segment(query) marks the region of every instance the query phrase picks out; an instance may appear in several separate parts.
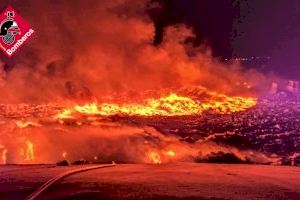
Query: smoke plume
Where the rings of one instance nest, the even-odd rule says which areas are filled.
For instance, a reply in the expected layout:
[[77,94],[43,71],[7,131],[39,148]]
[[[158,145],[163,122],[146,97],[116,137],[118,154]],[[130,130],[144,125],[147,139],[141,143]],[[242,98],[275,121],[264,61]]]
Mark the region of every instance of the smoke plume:
[[[153,45],[155,33],[155,28],[150,18],[146,13],[145,9],[160,9],[157,5],[151,5],[149,1],[118,0],[88,1],[76,0],[72,1],[52,0],[41,1],[35,0],[24,1],[10,1],[11,5],[28,21],[35,30],[35,34],[31,41],[24,46],[12,60],[2,59],[2,70],[6,62],[6,70],[1,71],[0,89],[1,102],[7,103],[24,102],[44,102],[65,100],[67,97],[71,99],[93,97],[100,98],[105,95],[109,95],[113,93],[136,93],[148,90],[155,90],[163,88],[174,88],[193,85],[206,87],[213,90],[225,93],[251,94],[266,89],[261,86],[268,81],[265,76],[253,70],[246,70],[240,67],[238,63],[223,64],[211,56],[209,48],[203,46],[196,48],[186,42],[187,38],[194,37],[193,31],[183,24],[171,26],[165,30],[162,43],[157,46]],[[4,8],[8,1],[2,1],[0,8]]]

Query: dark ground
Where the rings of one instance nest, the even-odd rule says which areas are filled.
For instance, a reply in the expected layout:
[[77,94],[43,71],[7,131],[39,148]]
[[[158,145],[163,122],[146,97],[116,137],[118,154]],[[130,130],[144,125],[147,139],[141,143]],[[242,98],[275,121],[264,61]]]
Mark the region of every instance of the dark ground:
[[[41,195],[39,199],[146,199],[219,199],[217,200],[232,199],[240,200],[249,199],[285,199],[298,200],[300,197],[300,169],[296,167],[253,165],[200,164],[186,163],[175,163],[159,165],[135,164],[117,165],[114,167],[98,169],[77,174],[67,177],[51,186]],[[8,165],[0,167],[1,176],[0,179],[0,199],[13,200],[24,199],[41,185],[51,178],[69,170],[82,166],[57,167],[49,165],[36,165],[28,166]]]

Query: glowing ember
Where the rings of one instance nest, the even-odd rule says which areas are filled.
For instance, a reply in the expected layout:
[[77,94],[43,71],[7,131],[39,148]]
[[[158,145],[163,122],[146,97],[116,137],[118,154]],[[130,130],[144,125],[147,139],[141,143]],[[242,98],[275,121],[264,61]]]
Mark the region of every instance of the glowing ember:
[[215,93],[209,93],[212,97],[204,102],[199,101],[185,96],[180,96],[172,92],[170,95],[162,97],[158,99],[153,99],[153,98],[145,100],[144,103],[137,104],[137,103],[120,104],[108,103],[104,103],[98,104],[96,101],[90,104],[82,105],[83,106],[77,105],[71,109],[67,109],[56,115],[56,119],[63,119],[72,118],[74,113],[78,113],[88,115],[98,115],[109,116],[119,114],[127,115],[132,116],[173,116],[196,115],[201,113],[204,111],[211,110],[222,113],[229,113],[242,111],[255,105],[256,103],[256,98],[232,97],[228,97],[228,96]]
[[148,153],[148,157],[151,163],[156,164],[161,164],[162,162],[160,154],[157,152],[152,151]]
[[168,156],[172,157],[176,156],[176,152],[175,152],[171,150],[167,151],[165,154]]
[[20,128],[34,127],[38,127],[41,126],[41,125],[35,122],[25,121],[21,121],[23,120],[19,121],[16,121],[16,125]]
[[175,157],[176,156],[176,152],[172,150],[166,150],[168,151],[161,150],[163,151],[152,151],[148,152],[147,156],[151,163],[156,164],[160,164],[166,161],[169,162],[171,157]]
[[63,158],[66,158],[67,156],[67,152],[63,152],[62,155]]

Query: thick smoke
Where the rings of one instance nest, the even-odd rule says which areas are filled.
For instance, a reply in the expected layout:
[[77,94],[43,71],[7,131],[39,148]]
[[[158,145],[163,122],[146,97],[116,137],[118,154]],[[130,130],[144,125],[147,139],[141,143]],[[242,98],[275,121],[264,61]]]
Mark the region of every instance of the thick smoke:
[[[6,63],[10,67],[5,71],[1,72],[0,88],[1,92],[1,102],[9,103],[22,102],[39,102],[64,100],[68,98],[84,98],[93,96],[99,99],[104,95],[124,92],[133,93],[164,88],[200,85],[223,93],[248,94],[265,89],[260,86],[268,81],[265,76],[255,71],[242,69],[238,63],[222,64],[211,56],[210,50],[205,47],[194,48],[185,42],[187,38],[193,37],[193,32],[184,25],[175,25],[166,29],[162,43],[158,46],[153,45],[155,30],[153,23],[145,12],[146,7],[150,5],[148,1],[120,0],[85,1],[81,0],[66,1],[60,0],[50,0],[40,1],[36,0],[22,1],[9,1],[13,7],[29,22],[35,31],[34,37],[10,61],[3,59],[2,66]],[[8,2],[3,0],[0,4],[3,8]],[[152,6],[151,9],[159,9],[159,6]]]
[[[95,126],[79,125],[74,125],[44,124],[32,122],[23,127],[21,121],[12,121],[0,124],[1,129],[0,134],[0,152],[2,156],[0,159],[1,163],[54,163],[60,160],[67,160],[72,163],[72,162],[83,159],[93,163],[106,163],[114,161],[118,163],[152,163],[153,161],[148,157],[151,152],[157,153],[163,163],[183,161],[186,162],[200,161],[206,162],[220,153],[232,155],[240,162],[269,163],[278,161],[278,159],[269,157],[261,153],[250,151],[242,151],[233,147],[225,146],[221,146],[209,141],[199,141],[193,144],[182,142],[179,137],[172,135],[163,135],[155,129],[150,127],[135,127],[117,123],[107,122],[103,122]],[[166,154],[170,151],[175,152],[171,157]],[[221,159],[221,162],[226,162]]]

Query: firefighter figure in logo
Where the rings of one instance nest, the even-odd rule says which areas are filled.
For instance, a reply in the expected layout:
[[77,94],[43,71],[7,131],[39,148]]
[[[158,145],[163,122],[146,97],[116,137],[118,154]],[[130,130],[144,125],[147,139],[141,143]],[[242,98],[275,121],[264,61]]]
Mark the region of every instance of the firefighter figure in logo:
[[3,42],[7,45],[10,45],[14,43],[15,39],[15,35],[20,34],[20,30],[17,23],[14,20],[14,12],[12,11],[13,12],[8,12],[6,13],[7,19],[6,19],[1,22],[0,29],[0,37],[1,37]]

